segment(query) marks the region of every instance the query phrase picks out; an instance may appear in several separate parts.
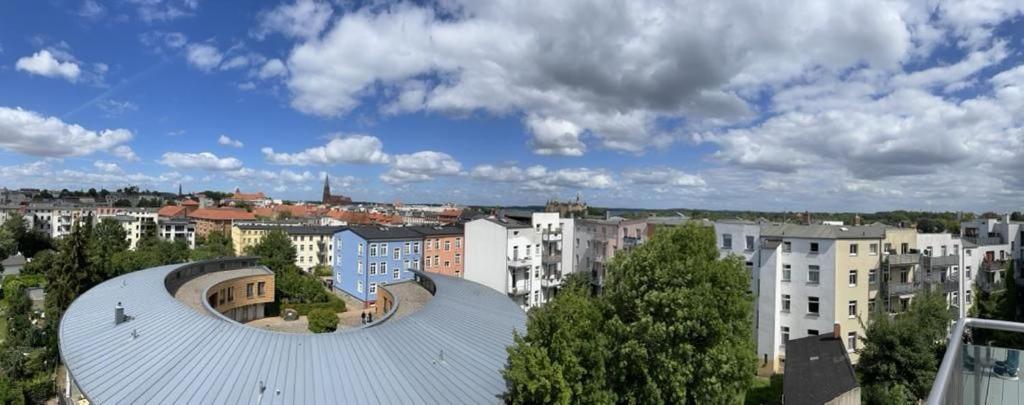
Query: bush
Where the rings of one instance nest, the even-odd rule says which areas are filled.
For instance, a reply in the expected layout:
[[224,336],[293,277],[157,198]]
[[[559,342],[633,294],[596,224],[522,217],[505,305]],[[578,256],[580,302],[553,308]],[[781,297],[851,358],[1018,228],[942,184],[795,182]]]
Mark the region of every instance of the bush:
[[324,308],[318,308],[309,312],[308,318],[309,330],[314,333],[319,333],[332,332],[337,329],[338,319],[335,313],[328,309]]
[[39,404],[44,403],[55,394],[54,391],[54,381],[49,373],[43,373],[21,383],[21,385],[24,395],[29,402]]
[[341,299],[331,294],[327,294],[329,300],[325,302],[310,303],[288,302],[288,300],[277,301],[265,305],[265,316],[280,316],[282,308],[288,308],[295,309],[301,315],[309,315],[310,312],[316,309],[327,309],[333,312],[338,313],[345,312],[347,308],[345,302]]

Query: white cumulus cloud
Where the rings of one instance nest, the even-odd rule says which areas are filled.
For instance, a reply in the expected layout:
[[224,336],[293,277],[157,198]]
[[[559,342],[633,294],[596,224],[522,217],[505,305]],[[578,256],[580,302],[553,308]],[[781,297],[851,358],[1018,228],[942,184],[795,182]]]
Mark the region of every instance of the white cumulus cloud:
[[340,137],[330,140],[326,145],[307,149],[297,153],[276,153],[271,147],[263,147],[262,152],[269,163],[285,165],[325,165],[341,163],[360,164],[377,164],[388,163],[390,159],[389,155],[383,152],[383,144],[377,137],[366,135],[351,135],[344,137]]
[[229,146],[236,148],[241,148],[245,145],[241,141],[233,139],[223,134],[218,137],[218,144],[222,145]]
[[0,148],[11,150],[25,154],[49,157],[67,157],[88,155],[99,151],[112,150],[131,140],[133,136],[131,131],[124,129],[89,130],[75,124],[69,124],[55,117],[47,117],[35,112],[17,108],[0,107]]
[[227,171],[242,169],[242,163],[239,159],[232,157],[226,157],[222,158],[210,152],[192,153],[167,152],[163,154],[162,159],[158,162],[164,165],[175,168],[190,169],[201,169],[215,171]]
[[43,49],[30,56],[23,57],[18,59],[15,66],[17,70],[23,71],[33,74],[53,78],[62,78],[71,82],[76,82],[79,78],[82,72],[78,64],[71,61],[58,59],[50,50]]

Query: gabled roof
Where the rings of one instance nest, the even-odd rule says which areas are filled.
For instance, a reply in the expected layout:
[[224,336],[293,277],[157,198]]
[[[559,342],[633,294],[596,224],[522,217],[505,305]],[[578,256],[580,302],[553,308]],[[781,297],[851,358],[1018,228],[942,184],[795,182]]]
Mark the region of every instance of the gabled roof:
[[188,214],[190,218],[209,220],[250,220],[255,219],[255,215],[242,209],[234,208],[223,207],[219,208],[200,208]]
[[162,217],[172,217],[185,216],[186,212],[186,207],[182,206],[169,205],[159,208],[158,215]]
[[256,201],[265,200],[266,196],[263,192],[247,193],[236,192],[232,194],[231,199],[243,201]]
[[788,405],[816,405],[828,402],[840,395],[858,387],[858,382],[842,341],[830,335],[819,335],[786,341],[786,360],[784,378],[784,402]]
[[412,227],[407,227],[425,236],[446,236],[463,235],[465,230],[461,227],[455,226],[414,226]]
[[817,239],[884,239],[887,227],[874,225],[862,226],[845,226],[816,224],[808,225],[784,223],[786,224],[766,224],[762,226],[760,232],[761,236],[774,237],[783,237]]

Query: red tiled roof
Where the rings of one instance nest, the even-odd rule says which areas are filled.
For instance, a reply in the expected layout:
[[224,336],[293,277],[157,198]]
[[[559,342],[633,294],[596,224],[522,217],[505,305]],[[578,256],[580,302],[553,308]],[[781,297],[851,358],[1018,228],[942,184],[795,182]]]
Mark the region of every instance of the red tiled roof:
[[163,207],[158,210],[158,215],[162,217],[175,217],[184,216],[186,213],[186,207],[180,206],[168,205]]
[[221,207],[223,208],[200,208],[187,215],[192,218],[211,220],[248,220],[255,219],[255,215],[242,209]]
[[187,199],[182,202],[181,203],[182,206],[199,206],[199,203],[196,201],[189,199]]
[[245,193],[237,192],[232,195],[232,199],[243,201],[257,201],[266,199],[266,195],[262,192],[250,193]]

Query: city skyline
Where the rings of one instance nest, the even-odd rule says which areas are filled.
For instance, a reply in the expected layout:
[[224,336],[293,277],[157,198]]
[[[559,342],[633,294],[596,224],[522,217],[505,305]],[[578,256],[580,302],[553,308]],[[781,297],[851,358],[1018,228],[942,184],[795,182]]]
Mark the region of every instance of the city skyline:
[[239,5],[193,0],[83,2],[14,2],[0,5],[0,14],[8,16],[0,31],[0,129],[0,186],[61,189],[116,188],[130,185],[170,191],[234,190],[261,190],[282,199],[318,200],[325,175],[330,175],[333,191],[360,201],[454,202],[477,205],[538,205],[550,198],[570,199],[579,192],[593,206],[793,211],[970,210],[1016,211],[1024,149],[1020,9],[997,2],[982,10],[958,3],[813,6],[794,2],[763,9],[741,1],[673,7],[672,2],[646,1],[599,7],[587,1],[537,5],[517,2],[393,4],[339,4],[309,0]]

